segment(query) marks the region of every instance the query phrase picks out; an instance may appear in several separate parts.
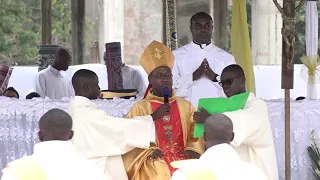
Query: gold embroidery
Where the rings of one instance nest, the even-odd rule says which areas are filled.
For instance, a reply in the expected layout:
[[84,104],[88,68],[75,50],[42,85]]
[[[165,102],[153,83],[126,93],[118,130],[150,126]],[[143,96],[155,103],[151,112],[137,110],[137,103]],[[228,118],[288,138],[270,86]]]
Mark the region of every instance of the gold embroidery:
[[163,126],[163,128],[164,128],[166,132],[165,133],[167,136],[169,141],[173,140],[172,139],[172,130],[171,132],[172,128],[172,125],[166,125],[168,126]]
[[160,59],[162,54],[164,54],[164,52],[163,52],[157,48],[155,48],[155,53],[154,51],[153,56],[158,57],[156,58]]

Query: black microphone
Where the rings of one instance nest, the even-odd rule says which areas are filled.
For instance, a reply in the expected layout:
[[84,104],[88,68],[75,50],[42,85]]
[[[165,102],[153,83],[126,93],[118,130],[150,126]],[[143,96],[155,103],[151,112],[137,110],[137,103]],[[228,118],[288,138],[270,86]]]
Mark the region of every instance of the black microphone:
[[169,98],[171,93],[169,88],[166,87],[162,89],[162,95],[164,99],[164,103],[169,103]]

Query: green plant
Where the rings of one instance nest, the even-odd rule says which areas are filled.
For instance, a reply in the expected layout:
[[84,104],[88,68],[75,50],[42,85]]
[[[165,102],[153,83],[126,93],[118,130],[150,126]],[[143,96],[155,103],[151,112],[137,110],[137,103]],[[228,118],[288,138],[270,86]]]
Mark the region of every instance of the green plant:
[[319,180],[320,180],[320,150],[317,143],[317,138],[313,129],[311,133],[311,138],[313,143],[309,146],[307,147],[307,151],[309,156],[312,163],[313,174],[316,179]]

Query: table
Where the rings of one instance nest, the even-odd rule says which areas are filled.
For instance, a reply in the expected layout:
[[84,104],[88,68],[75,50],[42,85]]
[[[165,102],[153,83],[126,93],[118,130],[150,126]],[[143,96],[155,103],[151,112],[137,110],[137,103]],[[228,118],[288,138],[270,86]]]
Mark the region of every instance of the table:
[[[69,100],[64,98],[60,101],[54,101],[46,99],[18,100],[9,99],[5,97],[0,97],[0,169],[4,168],[7,163],[22,156],[32,154],[34,144],[38,142],[37,137],[38,128],[37,123],[40,117],[47,111],[53,108],[59,108],[67,111]],[[310,180],[314,179],[310,168],[311,164],[305,148],[311,144],[310,133],[313,129],[320,132],[320,101],[312,101],[304,100],[299,102],[293,101],[291,106],[292,110],[291,135],[291,157],[292,179],[297,180]],[[284,153],[284,105],[283,100],[273,100],[267,102],[269,110],[269,115],[274,138],[275,145],[279,170],[280,179],[284,179],[285,164]],[[95,100],[101,109],[105,110],[110,115],[123,118],[137,100],[133,100],[116,99],[112,100]]]
[[[284,94],[281,88],[281,65],[255,65],[254,68],[255,79],[256,89],[256,96],[268,100],[273,99],[284,98]],[[21,97],[25,97],[32,89],[33,81],[35,77],[38,72],[38,66],[18,66],[14,67],[9,83],[8,87],[12,86],[18,91]],[[82,69],[88,69],[94,71],[98,75],[99,79],[99,84],[102,89],[107,89],[107,75],[106,66],[101,64],[85,64],[81,65],[70,66],[68,70],[62,74],[66,75],[70,80],[77,70]],[[305,80],[301,76],[302,65],[295,64],[294,69],[294,89],[291,90],[291,97],[294,98],[307,95],[307,84]],[[148,77],[147,75],[141,66],[130,66],[140,71],[143,77],[146,84],[148,83]],[[318,100],[320,96],[320,84],[316,84],[317,90]],[[272,89],[272,91],[269,90]]]

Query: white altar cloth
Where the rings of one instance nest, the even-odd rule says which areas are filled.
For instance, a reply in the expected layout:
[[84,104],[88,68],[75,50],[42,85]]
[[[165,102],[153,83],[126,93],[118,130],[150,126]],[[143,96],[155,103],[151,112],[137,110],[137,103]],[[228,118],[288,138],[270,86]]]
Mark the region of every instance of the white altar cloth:
[[[277,65],[273,66],[260,65],[254,67],[256,90],[257,97],[265,99],[275,99],[284,98],[284,93],[281,87],[281,66]],[[29,92],[32,88],[33,80],[36,75],[38,71],[38,67],[28,67],[18,66],[13,69],[12,75],[9,82],[9,87],[11,86],[15,88],[19,93],[21,97],[25,97]],[[106,66],[101,64],[86,64],[84,65],[70,66],[69,70],[64,73],[66,75],[71,79],[73,75],[77,70],[82,69],[88,69],[92,70],[97,73],[100,81],[100,85],[101,89],[107,89],[107,75]],[[291,92],[291,96],[294,100],[297,97],[302,96],[306,97],[307,91],[307,83],[300,77],[301,65],[295,65],[294,78],[294,88]],[[141,66],[130,66],[140,70],[144,78],[146,85],[148,81],[147,75],[144,71]],[[320,85],[317,85],[317,94],[320,94]]]
[[[56,108],[67,110],[69,99],[64,99],[61,101],[54,101],[46,99],[18,100],[14,100],[0,96],[0,169],[4,168],[7,163],[22,156],[32,154],[33,146],[37,141],[37,123],[40,117],[49,109]],[[312,129],[320,132],[320,101],[312,101],[304,100],[299,102],[293,101],[291,107],[292,116],[291,127],[291,156],[292,180],[310,180],[314,179],[311,171],[309,158],[306,152],[306,147],[311,144],[310,133]],[[284,151],[284,104],[282,100],[267,101],[269,109],[269,113],[271,125],[274,137],[275,146],[277,154],[277,159],[279,167],[280,179],[284,179],[285,166]],[[134,100],[114,99],[116,100],[97,100],[96,103],[110,115],[118,117],[124,117],[136,101]]]

